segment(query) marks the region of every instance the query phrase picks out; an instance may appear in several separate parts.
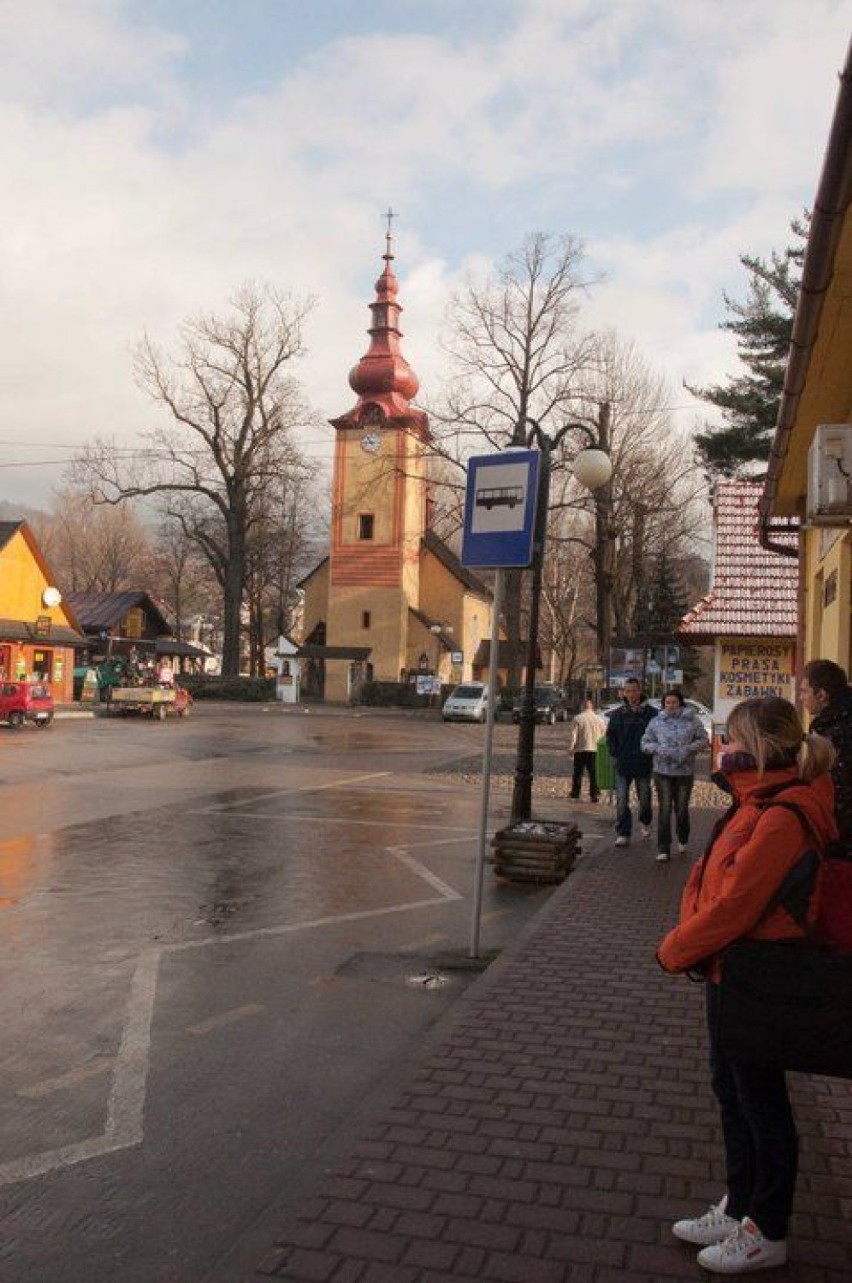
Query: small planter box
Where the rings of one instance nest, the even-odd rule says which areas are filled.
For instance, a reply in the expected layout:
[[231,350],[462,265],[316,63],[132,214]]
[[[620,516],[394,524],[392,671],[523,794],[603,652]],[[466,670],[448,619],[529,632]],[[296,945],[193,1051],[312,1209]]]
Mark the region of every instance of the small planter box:
[[581,830],[573,822],[530,820],[520,821],[497,832],[491,842],[492,852],[491,861],[496,875],[514,881],[545,883],[558,883],[565,879],[573,866],[580,849]]

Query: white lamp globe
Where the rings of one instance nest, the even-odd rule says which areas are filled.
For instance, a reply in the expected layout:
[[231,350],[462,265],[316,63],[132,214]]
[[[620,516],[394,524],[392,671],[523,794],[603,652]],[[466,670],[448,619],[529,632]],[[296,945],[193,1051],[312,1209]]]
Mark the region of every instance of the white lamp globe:
[[573,472],[578,481],[588,489],[593,490],[605,484],[612,477],[612,463],[610,457],[605,451],[595,448],[587,448],[579,452],[573,463]]

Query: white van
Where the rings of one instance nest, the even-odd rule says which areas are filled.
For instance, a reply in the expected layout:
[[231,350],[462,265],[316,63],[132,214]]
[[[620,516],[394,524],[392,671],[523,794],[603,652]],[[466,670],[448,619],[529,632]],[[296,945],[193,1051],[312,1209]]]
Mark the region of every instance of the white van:
[[484,724],[487,716],[488,700],[487,685],[479,682],[466,682],[455,687],[443,705],[442,716],[444,721],[471,721]]

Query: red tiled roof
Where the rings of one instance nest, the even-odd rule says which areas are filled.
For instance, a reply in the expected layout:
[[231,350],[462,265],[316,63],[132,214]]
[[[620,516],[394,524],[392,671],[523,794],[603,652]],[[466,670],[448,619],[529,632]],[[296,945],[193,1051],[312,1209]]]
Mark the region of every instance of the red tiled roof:
[[[760,545],[758,503],[763,489],[762,482],[727,481],[719,483],[714,500],[715,532],[715,560],[711,590],[680,622],[676,633],[694,643],[711,642],[720,636],[746,637],[795,636],[797,631],[798,558],[769,551]],[[793,532],[774,536],[776,541],[797,549],[797,534]]]

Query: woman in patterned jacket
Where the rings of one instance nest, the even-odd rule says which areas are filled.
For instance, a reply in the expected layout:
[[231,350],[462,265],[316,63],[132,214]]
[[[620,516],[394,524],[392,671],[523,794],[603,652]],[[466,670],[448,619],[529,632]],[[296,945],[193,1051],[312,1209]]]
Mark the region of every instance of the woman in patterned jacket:
[[686,851],[690,832],[689,803],[694,781],[695,757],[710,746],[700,719],[685,704],[682,692],[677,688],[671,688],[663,697],[661,712],[648,725],[641,741],[642,751],[652,756],[654,782],[658,800],[658,861],[664,862],[670,860],[672,841],[672,815],[674,811],[677,834],[674,851],[679,855]]

